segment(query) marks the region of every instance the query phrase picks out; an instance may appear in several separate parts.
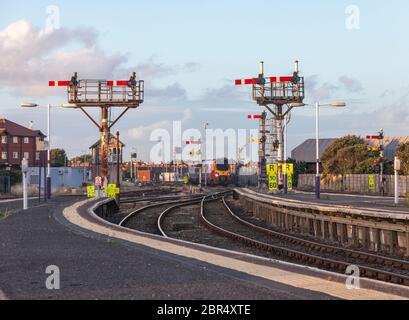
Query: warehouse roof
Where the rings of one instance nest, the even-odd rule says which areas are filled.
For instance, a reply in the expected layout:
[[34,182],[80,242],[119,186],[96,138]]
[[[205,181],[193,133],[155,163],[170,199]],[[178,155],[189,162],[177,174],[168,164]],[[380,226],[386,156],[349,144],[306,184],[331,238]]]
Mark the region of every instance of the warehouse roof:
[[[310,163],[316,162],[316,139],[307,139],[302,143],[291,151],[291,158],[299,161]],[[319,139],[320,156],[322,156],[323,152],[337,139],[332,138],[328,139]]]
[[[310,163],[314,163],[316,160],[316,143],[315,139],[308,139],[292,150],[291,157],[296,160]],[[399,136],[395,137],[385,137],[383,141],[385,157],[389,160],[393,160],[397,148],[399,144],[409,142],[409,136]],[[327,139],[319,139],[320,158],[325,151],[325,150],[337,139],[333,138]],[[380,141],[364,139],[367,144],[371,146],[377,146]]]

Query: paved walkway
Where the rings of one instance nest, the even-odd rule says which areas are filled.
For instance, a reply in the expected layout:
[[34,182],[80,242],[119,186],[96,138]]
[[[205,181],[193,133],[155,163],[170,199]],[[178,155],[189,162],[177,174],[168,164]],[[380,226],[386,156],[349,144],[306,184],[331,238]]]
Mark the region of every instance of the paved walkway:
[[[294,272],[290,266],[285,265],[280,268],[273,268],[269,265],[257,264],[210,252],[173,244],[168,242],[143,236],[134,232],[120,232],[97,224],[92,231],[86,230],[90,225],[75,226],[63,217],[63,210],[66,206],[65,216],[78,224],[82,218],[77,213],[78,203],[72,206],[78,199],[62,197],[54,199],[46,205],[37,206],[25,212],[19,211],[0,221],[0,299],[218,299],[222,300],[235,299],[335,299],[339,298],[362,299],[390,299],[399,297],[366,289],[354,290],[347,290],[343,284],[317,278],[301,272]],[[59,268],[61,276],[61,290],[47,290],[45,284],[47,279],[46,268],[52,264]]]
[[[204,262],[160,251],[144,246],[100,236],[61,224],[63,208],[75,202],[73,198],[57,198],[47,205],[33,208],[28,211],[15,213],[0,222],[0,291],[2,299],[187,299],[329,299],[334,297],[322,293],[297,288],[214,265]],[[45,272],[49,265],[57,265],[61,273],[61,290],[47,290],[45,284],[48,276]]]

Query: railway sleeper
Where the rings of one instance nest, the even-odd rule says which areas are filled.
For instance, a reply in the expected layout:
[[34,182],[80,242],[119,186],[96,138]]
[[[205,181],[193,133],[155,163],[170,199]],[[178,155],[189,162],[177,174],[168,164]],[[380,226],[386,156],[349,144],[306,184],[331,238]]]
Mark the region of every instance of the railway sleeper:
[[397,276],[391,276],[390,278],[390,282],[397,284],[400,284],[404,281],[403,280],[401,277]]
[[379,280],[384,281],[389,281],[391,277],[390,276],[390,275],[384,273],[378,272],[377,277]]

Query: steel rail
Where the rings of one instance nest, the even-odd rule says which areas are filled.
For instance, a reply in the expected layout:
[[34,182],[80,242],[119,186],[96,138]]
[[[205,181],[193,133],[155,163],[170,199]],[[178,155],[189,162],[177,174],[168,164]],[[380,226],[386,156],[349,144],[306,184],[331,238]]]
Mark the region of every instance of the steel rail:
[[[192,200],[191,202],[187,202],[179,204],[166,208],[159,216],[157,222],[157,226],[160,232],[164,237],[169,238],[169,237],[164,230],[163,226],[163,222],[167,214],[171,212],[174,209],[193,204],[201,203],[203,201],[216,201],[220,199],[227,193],[232,192],[230,191],[224,191],[226,192],[222,192],[216,193],[210,196],[204,196],[199,199]],[[210,199],[206,200],[206,199],[210,197]]]
[[[193,200],[195,198],[190,199],[181,201],[180,200],[172,201],[161,202],[153,204],[148,205],[137,209],[128,214],[125,218],[124,217],[118,225],[121,226],[122,226],[135,216],[137,214],[146,210],[150,208],[158,207],[169,204],[174,204],[184,202],[188,202]],[[202,198],[201,196],[200,199]]]
[[[203,223],[216,232],[227,237],[240,241],[249,246],[273,253],[279,256],[288,257],[307,264],[313,265],[319,268],[335,271],[341,273],[345,273],[347,267],[351,265],[350,263],[315,255],[292,249],[270,244],[247,237],[230,231],[215,225],[206,218],[204,206],[206,197],[204,197],[201,202],[200,217]],[[403,284],[409,287],[409,277],[404,275],[395,273],[366,266],[354,264],[359,268],[361,276],[393,283]]]
[[258,226],[243,219],[236,215],[232,210],[223,197],[223,204],[231,216],[236,220],[242,224],[259,231],[272,236],[281,240],[311,248],[317,251],[334,254],[343,253],[347,256],[352,258],[365,260],[372,263],[374,262],[383,264],[388,266],[392,266],[397,268],[401,268],[405,270],[409,270],[409,261],[397,259],[356,250],[321,243],[290,235]]

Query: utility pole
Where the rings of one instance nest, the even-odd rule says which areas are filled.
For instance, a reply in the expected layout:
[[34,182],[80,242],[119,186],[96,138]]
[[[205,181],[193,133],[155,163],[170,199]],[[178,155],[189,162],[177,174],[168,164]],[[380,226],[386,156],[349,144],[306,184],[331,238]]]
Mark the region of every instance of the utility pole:
[[380,180],[381,192],[381,196],[384,196],[385,194],[385,188],[383,175],[384,167],[384,153],[383,148],[384,142],[383,144],[384,138],[384,131],[382,128],[379,132],[380,142],[380,147],[379,145],[380,151]]
[[[116,181],[117,188],[120,188],[121,184],[120,173],[120,135],[118,130],[116,133],[116,155],[117,169],[116,167],[117,175],[116,173],[117,183]],[[118,206],[120,203],[120,195],[118,192],[117,196],[117,200]],[[121,155],[122,157],[122,154]]]
[[[202,148],[202,152],[203,152],[201,156],[202,160],[202,168],[204,163],[203,162],[206,162],[206,151],[207,153],[206,146],[206,136],[207,128],[209,124],[210,123],[205,122],[204,127],[204,144],[202,144],[203,150]],[[204,173],[205,177],[204,182],[204,186],[207,187],[207,167],[206,170]],[[204,160],[203,157],[203,153],[204,155]]]
[[288,192],[288,184],[287,163],[287,157],[288,159],[287,152],[287,128],[289,123],[291,119],[291,113],[288,113],[285,117],[284,137],[284,167],[283,171],[284,175],[284,194],[287,194]]
[[21,165],[22,174],[23,192],[23,210],[27,210],[28,208],[28,200],[27,181],[28,164],[28,160],[24,158],[23,159]]
[[401,162],[399,158],[395,156],[394,161],[394,204],[397,205],[399,204],[399,171],[401,168]]

